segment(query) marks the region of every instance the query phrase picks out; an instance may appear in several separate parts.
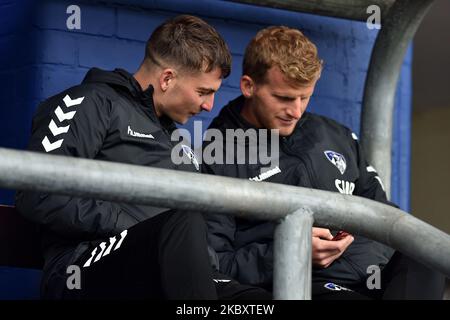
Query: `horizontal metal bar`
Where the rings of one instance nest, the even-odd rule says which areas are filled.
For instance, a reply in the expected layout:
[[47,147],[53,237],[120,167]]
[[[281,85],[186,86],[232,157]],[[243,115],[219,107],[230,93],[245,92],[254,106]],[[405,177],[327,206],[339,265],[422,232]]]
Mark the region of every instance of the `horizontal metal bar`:
[[395,0],[314,0],[231,0],[236,2],[256,5],[301,12],[347,19],[363,21],[367,21],[369,15],[367,12],[367,8],[372,5],[376,5],[380,7],[381,16],[382,20],[385,14],[386,15]]
[[313,214],[311,210],[307,208],[301,208],[293,213],[289,214],[279,222],[275,229],[274,236],[274,265],[273,292],[275,300],[311,300],[312,268],[311,249],[313,218]]
[[246,181],[241,179],[214,176],[101,161],[59,156],[0,148],[0,187],[29,190],[38,190],[46,192],[102,199],[118,202],[128,202],[183,209],[194,209],[200,211],[212,211],[262,219],[277,220],[302,207],[309,207],[314,213],[314,219],[317,225],[346,230],[358,235],[362,235],[390,246],[445,274],[450,277],[450,236],[434,227],[400,210],[368,199],[331,192],[270,183]]

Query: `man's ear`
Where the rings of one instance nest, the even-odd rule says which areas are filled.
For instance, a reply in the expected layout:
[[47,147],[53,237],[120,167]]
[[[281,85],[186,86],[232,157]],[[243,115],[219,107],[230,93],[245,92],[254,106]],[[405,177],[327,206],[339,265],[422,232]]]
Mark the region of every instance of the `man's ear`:
[[176,77],[176,74],[174,70],[175,69],[167,68],[163,70],[160,75],[159,80],[160,87],[163,92],[167,91],[173,84]]
[[240,85],[241,91],[244,97],[248,98],[252,97],[255,89],[255,84],[252,78],[246,75],[243,75],[240,80]]

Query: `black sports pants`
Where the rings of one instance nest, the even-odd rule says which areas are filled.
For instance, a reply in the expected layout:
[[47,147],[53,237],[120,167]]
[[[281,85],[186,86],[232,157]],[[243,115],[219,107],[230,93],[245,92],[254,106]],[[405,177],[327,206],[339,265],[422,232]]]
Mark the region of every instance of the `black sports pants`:
[[[171,210],[139,223],[118,235],[112,238],[106,239],[83,256],[75,263],[81,270],[81,289],[65,289],[64,299],[219,299],[252,299],[260,293],[264,296],[265,292],[258,288],[241,285],[233,281],[229,283],[217,282],[213,280],[213,270],[211,266],[207,250],[206,228],[203,216],[199,213]],[[221,275],[215,274],[214,278],[221,278]]]
[[321,281],[313,281],[312,288],[312,300],[344,300],[348,299],[357,300],[363,299],[402,300],[442,300],[445,287],[445,276],[406,256],[397,251],[394,254],[387,265],[381,270],[380,277],[381,282],[380,289],[369,290],[365,282],[359,286],[348,286],[332,280],[327,282]]

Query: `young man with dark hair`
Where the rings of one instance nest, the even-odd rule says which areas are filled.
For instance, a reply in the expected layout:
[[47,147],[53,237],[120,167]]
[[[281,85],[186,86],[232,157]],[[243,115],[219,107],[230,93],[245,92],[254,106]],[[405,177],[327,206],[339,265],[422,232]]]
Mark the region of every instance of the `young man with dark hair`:
[[[230,145],[241,149],[243,144],[237,140],[223,142],[219,145],[228,146],[223,151],[228,164],[214,164],[204,165],[204,171],[213,174],[306,187],[356,195],[389,204],[381,182],[374,168],[367,163],[356,136],[352,131],[330,119],[309,113],[306,109],[322,70],[322,62],[318,56],[316,46],[298,30],[282,26],[263,29],[252,39],[245,52],[242,75],[240,84],[242,95],[228,104],[212,122],[210,129],[218,129],[224,134],[226,130],[277,129],[279,134],[274,140],[261,141],[260,135],[257,147],[250,141],[244,144],[246,156],[262,145],[268,150],[273,149],[268,145],[278,142],[278,155],[270,154],[272,158],[277,156],[276,166],[268,167],[260,162],[255,164],[245,163],[236,158],[238,153],[234,152],[234,162],[230,162],[226,154]],[[313,299],[414,298],[442,298],[443,277],[397,253],[390,259],[393,250],[364,237],[342,234],[334,238],[330,229],[314,227],[312,231],[312,295]],[[271,290],[273,278],[273,242],[274,222],[254,221],[226,215],[209,214],[207,218],[210,245],[216,252],[220,271],[243,283],[262,287]],[[368,266],[377,266],[381,268],[381,289],[369,290],[366,284]]]
[[[193,164],[175,165],[171,159],[171,152],[176,142],[171,141],[171,134],[176,128],[174,122],[183,124],[193,115],[212,109],[214,97],[224,78],[230,74],[231,57],[224,40],[210,25],[196,17],[184,15],[166,21],[153,32],[147,44],[145,58],[137,72],[133,75],[124,70],[105,71],[94,68],[89,71],[82,83],[50,98],[40,105],[34,118],[29,150],[52,154],[179,170],[197,171]],[[18,210],[26,217],[40,225],[45,262],[42,284],[42,297],[54,299],[141,299],[145,298],[164,299],[204,299],[229,298],[226,294],[216,291],[207,250],[205,223],[200,213],[147,206],[33,192],[23,191],[17,194],[16,203]],[[71,266],[80,268],[80,288],[67,287],[68,278],[74,270]],[[233,298],[240,298],[239,287],[235,287]],[[249,287],[243,286],[244,294]]]

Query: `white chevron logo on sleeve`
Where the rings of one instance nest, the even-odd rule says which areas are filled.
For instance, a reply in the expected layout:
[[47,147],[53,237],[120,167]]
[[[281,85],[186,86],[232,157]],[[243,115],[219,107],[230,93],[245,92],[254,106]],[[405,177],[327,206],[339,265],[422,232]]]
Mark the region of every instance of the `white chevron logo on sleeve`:
[[61,147],[63,140],[63,139],[58,140],[52,143],[51,144],[47,136],[46,135],[42,142],[43,147],[44,147],[46,152],[48,152],[52,151]]
[[51,120],[49,127],[50,130],[54,136],[55,136],[59,135],[63,133],[67,133],[70,127],[68,124],[68,126],[58,127],[54,121],[55,120]]
[[59,121],[62,122],[65,120],[71,120],[74,116],[76,112],[77,111],[73,111],[66,113],[64,113],[60,107],[61,106],[58,106],[55,111],[56,116],[57,116]]
[[[43,147],[44,147],[46,152],[52,151],[61,147],[64,140],[62,139],[56,141],[51,144],[47,136],[45,136],[42,142]],[[60,122],[73,119],[77,111],[73,111],[64,113],[59,105],[54,112]],[[53,119],[52,119],[49,125],[49,128],[54,137],[63,133],[67,133],[70,127],[69,125],[60,127],[57,126]],[[73,99],[67,94],[63,99],[66,106],[67,107],[75,106],[81,104],[84,99],[84,97]]]
[[63,99],[63,100],[68,108],[69,107],[81,104],[84,99],[84,97],[82,97],[75,99],[71,99],[69,95],[66,95]]

